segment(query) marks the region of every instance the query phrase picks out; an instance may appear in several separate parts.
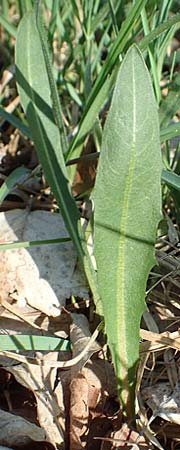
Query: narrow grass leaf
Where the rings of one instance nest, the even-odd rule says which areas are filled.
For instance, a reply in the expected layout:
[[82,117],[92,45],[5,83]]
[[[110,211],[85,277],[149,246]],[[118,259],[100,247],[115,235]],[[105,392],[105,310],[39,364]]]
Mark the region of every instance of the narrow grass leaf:
[[168,127],[160,129],[160,138],[161,142],[164,142],[177,136],[180,135],[180,123],[177,123],[170,125]]
[[[113,45],[112,49],[104,66],[101,71],[88,99],[84,113],[80,123],[78,133],[72,141],[67,154],[68,158],[74,157],[75,158],[79,156],[83,146],[79,144],[83,139],[92,127],[96,119],[97,115],[102,107],[109,93],[108,79],[106,78],[107,74],[111,72],[118,57],[123,50],[135,21],[139,16],[146,2],[141,4],[136,2],[136,4],[128,17],[123,24],[123,28],[120,32]],[[180,14],[177,14],[164,22],[160,24],[156,29],[152,31],[140,41],[139,45],[141,50],[145,50],[149,44],[175,25],[180,22]],[[72,181],[75,172],[75,168],[69,170],[70,181]],[[116,77],[111,77],[111,89]],[[102,84],[106,84],[107,89]],[[115,68],[113,73],[116,73]],[[102,90],[103,95],[100,94]]]
[[180,13],[171,17],[171,18],[164,22],[159,25],[152,31],[140,41],[139,46],[142,51],[146,49],[149,44],[156,39],[166,31],[175,25],[175,24],[180,23]]
[[[159,80],[161,79],[163,68],[164,62],[167,52],[168,47],[171,46],[172,40],[174,35],[176,31],[179,27],[179,24],[175,24],[174,26],[170,26],[172,27],[164,33],[163,34],[163,38],[162,43],[158,50],[157,59],[157,71]],[[170,74],[170,79],[171,81],[172,72]],[[173,54],[173,58],[175,55],[175,51]]]
[[[161,91],[159,83],[157,68],[154,49],[149,46],[148,47],[148,51],[151,68],[154,87],[158,104],[160,103],[161,97]],[[145,9],[144,7],[141,13],[142,20],[144,32],[145,35],[148,35],[150,32],[147,14]]]
[[8,2],[7,4],[7,0],[2,0],[1,3],[1,13],[4,17],[8,19],[9,7]]
[[165,169],[163,169],[162,172],[162,181],[163,181],[170,187],[174,188],[176,190],[180,191],[180,176],[179,176],[176,174]]
[[94,249],[97,265],[98,281],[102,303],[108,343],[110,348],[115,369],[120,399],[128,417],[132,417],[134,410],[134,393],[136,369],[139,353],[139,330],[141,316],[145,308],[145,291],[148,274],[155,261],[154,256],[154,245],[157,224],[160,219],[161,197],[161,187],[160,183],[162,166],[160,149],[158,115],[150,78],[141,53],[136,46],[132,46],[128,52],[121,66],[117,80],[111,106],[104,129],[101,151],[95,187],[94,198],[95,215],[94,220]]
[[29,175],[29,170],[23,167],[18,167],[20,168],[15,169],[7,178],[0,188],[0,206],[4,200],[14,187],[19,183],[24,181],[24,177],[26,177],[28,173]]
[[[73,140],[69,148],[68,155],[68,160],[73,154],[73,159],[78,158],[81,152],[83,146],[84,140],[87,134],[92,128],[98,116],[100,110],[106,99],[108,95],[111,91],[114,83],[114,78],[115,72],[110,76],[112,77],[108,77],[98,93],[96,99],[90,107],[87,114],[85,114],[80,122],[78,131]],[[76,167],[68,167],[68,174],[69,178],[72,182],[75,173]]]
[[70,350],[70,342],[67,340],[49,336],[27,335],[1,335],[0,344],[0,351],[24,351],[28,350],[45,351],[65,351]]
[[173,118],[177,111],[178,111],[180,104],[180,73],[178,73],[173,81],[170,85],[169,87],[169,91],[167,97],[163,100],[162,101],[160,107],[160,113],[159,111],[160,117],[160,123],[163,128],[167,126]]
[[[142,9],[146,4],[148,0],[137,0],[133,6],[130,12],[124,22],[114,42],[104,65],[101,69],[100,73],[94,85],[88,98],[84,113],[80,123],[78,132],[70,146],[67,154],[67,158],[74,157],[79,157],[82,147],[79,142],[87,133],[92,127],[96,119],[98,114],[104,103],[109,93],[109,85],[110,83],[112,88],[112,80],[115,81],[113,73],[108,81],[107,76],[114,70],[114,74],[116,74],[115,66],[120,55],[124,48],[124,47],[133,28],[140,15]],[[75,171],[75,167],[69,169],[69,175],[72,182]]]
[[22,18],[24,14],[31,10],[32,10],[33,6],[32,0],[18,0],[19,11],[21,18]]
[[16,28],[2,15],[0,15],[0,26],[1,24],[3,28],[14,38],[16,38],[17,32]]
[[121,52],[122,52],[130,34],[136,22],[139,17],[143,7],[147,4],[147,0],[137,0],[132,7],[132,8],[125,20],[117,36],[107,57],[106,62],[102,68],[98,78],[93,88],[87,103],[87,108],[88,108],[98,93],[105,80],[107,76],[112,70]]
[[65,237],[63,238],[52,239],[46,240],[29,241],[25,241],[21,242],[20,241],[4,243],[5,244],[0,244],[0,251],[9,250],[20,248],[28,248],[34,246],[38,246],[52,244],[62,243],[66,242],[70,242],[71,240],[69,237],[65,238]]
[[[0,117],[1,117],[6,121],[10,123],[13,127],[18,128],[20,132],[30,139],[31,139],[31,135],[30,132],[29,127],[28,127],[20,121],[17,117],[10,113],[9,113],[6,111],[0,106]],[[1,125],[2,127],[2,124]]]

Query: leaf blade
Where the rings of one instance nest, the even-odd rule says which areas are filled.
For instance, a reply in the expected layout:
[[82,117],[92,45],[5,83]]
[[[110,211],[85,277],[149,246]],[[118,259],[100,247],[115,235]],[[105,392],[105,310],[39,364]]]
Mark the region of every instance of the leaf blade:
[[142,56],[136,46],[132,46],[127,54],[119,72],[110,110],[104,130],[101,153],[95,187],[94,198],[95,211],[94,226],[95,230],[94,241],[94,250],[97,264],[99,288],[103,306],[107,336],[116,373],[120,398],[128,416],[132,416],[134,401],[134,394],[135,374],[139,351],[139,329],[140,319],[145,307],[144,299],[146,283],[149,271],[154,262],[153,249],[157,223],[160,218],[160,189],[161,165],[158,118],[152,87]]
[[6,197],[16,185],[26,178],[29,173],[29,170],[24,167],[19,167],[15,169],[14,169],[4,182],[0,188],[0,205],[1,205]]
[[169,171],[165,169],[163,169],[162,172],[162,181],[164,181],[171,189],[171,187],[175,189],[176,190],[180,191],[180,176],[173,172]]
[[[36,26],[34,12],[25,14],[18,29],[16,44],[16,75],[18,87],[22,104],[28,120],[31,133],[34,142],[48,182],[52,189],[57,200],[67,227],[79,254],[83,254],[78,236],[77,227],[77,223],[79,219],[79,214],[75,203],[69,192],[67,174],[59,136],[59,132],[58,128],[54,122],[50,93],[49,82],[41,46],[40,40]],[[23,56],[27,54],[26,60]]]
[[51,60],[49,52],[47,38],[43,23],[42,13],[39,7],[39,2],[35,5],[36,23],[37,27],[44,57],[44,60],[48,77],[51,95],[53,112],[56,124],[59,130],[61,145],[63,154],[66,154],[68,145],[65,129],[62,117],[62,113],[60,101],[59,99],[57,87],[54,78],[52,68]]
[[67,229],[76,249],[80,261],[85,271],[87,279],[95,301],[99,302],[99,297],[96,279],[96,275],[89,256],[80,223],[80,214],[75,201],[70,192],[69,182],[62,149],[58,128],[54,121],[52,109],[51,92],[46,65],[39,35],[36,25],[36,20],[33,12],[25,14],[18,29],[16,44],[16,75],[19,93],[22,105],[28,120],[31,135],[34,142],[47,180],[54,194],[63,217]]
[[1,335],[1,339],[0,350],[3,351],[8,351],[31,350],[41,351],[45,350],[52,351],[57,350],[62,351],[66,351],[70,349],[70,342],[67,340],[55,337],[50,336],[28,335],[24,335],[21,334],[17,335]]

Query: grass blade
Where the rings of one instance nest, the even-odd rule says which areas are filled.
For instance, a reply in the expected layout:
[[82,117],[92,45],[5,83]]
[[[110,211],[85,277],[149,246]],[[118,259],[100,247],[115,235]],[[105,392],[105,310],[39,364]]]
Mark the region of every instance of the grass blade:
[[[145,4],[137,5],[136,1],[135,7],[139,6],[138,12],[133,10],[124,23],[124,25],[113,46],[104,66],[101,71],[88,99],[84,113],[80,122],[78,132],[72,141],[68,151],[67,158],[75,158],[79,156],[82,148],[80,144],[83,138],[92,127],[100,110],[109,94],[109,89],[107,75],[108,71],[111,72],[114,64],[119,55],[123,50],[129,34],[132,30],[134,22],[131,19],[137,20]],[[180,14],[177,14],[158,26],[140,41],[139,46],[142,51],[146,49],[151,42],[152,42],[165,32],[176,24],[180,22]],[[114,76],[111,74],[111,89],[115,81],[117,69],[114,69]],[[75,171],[75,167],[68,172],[71,180],[72,181]],[[106,83],[107,89],[102,85]],[[104,95],[100,95],[102,91]]]
[[17,184],[18,183],[22,182],[29,172],[29,170],[23,167],[18,167],[20,168],[15,169],[7,178],[0,188],[0,206],[6,197]]
[[42,351],[63,351],[70,350],[70,342],[67,340],[49,336],[27,335],[1,335],[0,344],[0,351],[25,351],[29,350]]
[[47,240],[31,241],[27,241],[19,242],[21,241],[14,242],[10,242],[2,244],[0,244],[0,251],[10,250],[20,248],[28,248],[34,246],[38,246],[52,244],[56,244],[66,242],[72,241],[71,240],[69,237],[65,238],[65,237],[63,238],[51,239]]
[[166,128],[162,128],[160,131],[160,136],[161,142],[164,142],[177,136],[180,135],[180,123],[176,123],[172,125],[170,125]]
[[6,111],[0,106],[0,117],[1,117],[6,121],[8,122],[16,128],[18,128],[20,132],[30,139],[31,139],[31,135],[30,132],[29,127],[28,127],[21,122],[17,117],[10,113],[9,113]]
[[146,4],[148,0],[137,0],[134,4],[131,10],[123,24],[119,33],[116,39],[113,44],[111,49],[107,57],[105,65],[102,68],[99,76],[93,88],[88,101],[86,108],[89,108],[89,106],[98,93],[105,80],[107,76],[112,70],[120,54],[124,48],[124,46],[127,42],[128,37],[130,34],[136,22],[140,15],[142,9]]
[[9,22],[3,15],[0,15],[0,25],[2,25],[5,30],[13,37],[16,38],[17,32],[16,28],[10,23]]
[[[161,97],[161,91],[160,89],[158,76],[156,63],[154,55],[153,49],[151,49],[151,46],[148,46],[148,51],[151,68],[155,91],[158,104],[160,103]],[[145,35],[147,35],[150,33],[149,28],[148,20],[145,8],[144,7],[141,13],[142,20],[144,32]]]
[[[142,9],[148,1],[146,0],[139,0],[135,2],[135,3],[123,24],[121,29],[116,39],[113,44],[108,56],[105,64],[102,68],[100,73],[94,85],[87,101],[86,107],[82,118],[80,124],[80,130],[70,146],[67,157],[71,158],[75,147],[80,139],[79,133],[81,133],[83,127],[83,132],[85,132],[85,120],[88,121],[88,114],[91,107],[91,110],[95,109],[94,119],[93,124],[97,116],[95,105],[96,105],[96,99],[100,92],[106,80],[109,73],[111,73],[118,59],[120,54],[123,50],[129,36],[134,26],[136,21],[139,17]],[[74,154],[73,157],[80,156],[77,151],[75,156]],[[109,91],[107,89],[106,96],[107,96]],[[99,108],[103,106],[103,102]],[[104,101],[104,94],[102,97]]]
[[169,87],[169,91],[167,97],[161,102],[160,109],[160,121],[161,127],[166,127],[173,118],[177,111],[178,111],[180,103],[180,73],[178,73]]
[[[102,106],[104,104],[108,94],[111,92],[113,84],[114,84],[115,72],[110,76],[112,77],[108,77],[98,93],[97,97],[93,103],[90,107],[87,114],[84,115],[79,125],[78,132],[74,138],[68,152],[68,160],[73,154],[73,159],[79,157],[83,144],[85,138],[88,133],[92,128]],[[73,180],[74,175],[76,168],[68,168],[68,174],[70,179]]]
[[180,191],[180,176],[179,176],[176,174],[165,169],[163,169],[162,172],[162,181],[163,181],[169,186],[179,191]]
[[180,13],[175,15],[166,21],[162,23],[158,26],[146,36],[143,38],[139,44],[139,46],[142,51],[146,49],[150,43],[159,37],[163,33],[167,30],[174,26],[175,24],[180,23]]

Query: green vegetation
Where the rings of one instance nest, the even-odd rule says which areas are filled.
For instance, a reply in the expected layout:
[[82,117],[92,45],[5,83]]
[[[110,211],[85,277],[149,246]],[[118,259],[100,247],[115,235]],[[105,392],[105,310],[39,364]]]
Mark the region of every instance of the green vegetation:
[[160,182],[162,166],[159,139],[159,129],[157,109],[148,73],[141,55],[136,46],[131,46],[122,64],[118,75],[110,109],[103,132],[102,148],[95,185],[94,202],[95,207],[94,226],[95,233],[94,237],[95,255],[97,263],[98,283],[102,300],[106,331],[118,382],[120,397],[129,417],[132,415],[134,400],[136,367],[139,353],[139,336],[140,320],[145,306],[144,301],[147,278],[151,269],[155,263],[154,256],[154,246],[157,226],[160,219],[161,201],[161,193]]
[[[35,1],[32,12],[32,1],[2,2],[0,23],[4,28],[5,36],[16,38],[16,48],[15,57],[17,86],[25,116],[22,121],[22,112],[18,109],[15,115],[8,115],[1,106],[0,116],[16,126],[33,141],[46,178],[53,192],[87,279],[98,314],[104,318],[107,337],[117,378],[119,397],[125,413],[130,419],[134,413],[135,382],[138,358],[140,321],[145,305],[145,292],[148,275],[154,263],[154,246],[161,207],[168,208],[174,221],[178,224],[180,211],[180,203],[178,195],[180,188],[180,165],[178,161],[178,146],[172,161],[169,140],[176,137],[180,130],[179,124],[171,124],[180,104],[179,76],[176,72],[176,53],[167,59],[167,51],[179,26],[180,16],[176,11],[176,2],[139,0],[134,2],[93,0],[77,2],[73,0],[66,1]],[[94,207],[94,249],[97,266],[96,274],[87,247],[86,237],[81,227],[80,213],[72,193],[72,186],[77,165],[70,165],[70,160],[76,158],[81,159],[81,153],[90,133],[97,152],[102,149],[93,193]],[[20,20],[18,28],[9,21],[6,3],[13,3]],[[9,182],[12,186],[23,173],[17,172]],[[160,80],[168,89],[168,96],[164,98]],[[102,126],[103,114],[109,110],[104,128]],[[160,141],[164,144],[162,162],[160,154]],[[163,205],[161,205],[161,179],[163,183]],[[1,202],[6,193],[5,186],[2,192]],[[164,74],[165,62],[170,69]],[[45,30],[42,17],[47,25]],[[54,44],[57,49],[53,56]]]

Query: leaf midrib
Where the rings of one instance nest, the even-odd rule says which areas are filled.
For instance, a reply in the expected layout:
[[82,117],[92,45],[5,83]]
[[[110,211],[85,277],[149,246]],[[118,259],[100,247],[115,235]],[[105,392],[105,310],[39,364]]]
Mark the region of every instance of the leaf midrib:
[[125,288],[124,284],[125,270],[125,257],[126,237],[126,233],[125,233],[128,216],[129,204],[133,175],[135,157],[136,137],[136,104],[135,100],[136,96],[135,75],[134,70],[134,63],[132,60],[132,77],[133,87],[132,91],[133,105],[133,110],[132,108],[133,116],[132,141],[129,165],[124,194],[124,198],[122,212],[120,228],[121,232],[120,241],[118,250],[118,259],[119,263],[117,272],[119,275],[117,279],[117,297],[119,302],[118,313],[117,327],[118,333],[118,337],[117,341],[119,346],[119,353],[122,357],[121,365],[120,363],[121,378],[124,382],[124,389],[128,392],[129,390],[127,376],[127,367],[126,342],[127,341],[125,337],[126,333],[126,321],[123,317],[125,309],[125,303],[124,305],[125,295]]

